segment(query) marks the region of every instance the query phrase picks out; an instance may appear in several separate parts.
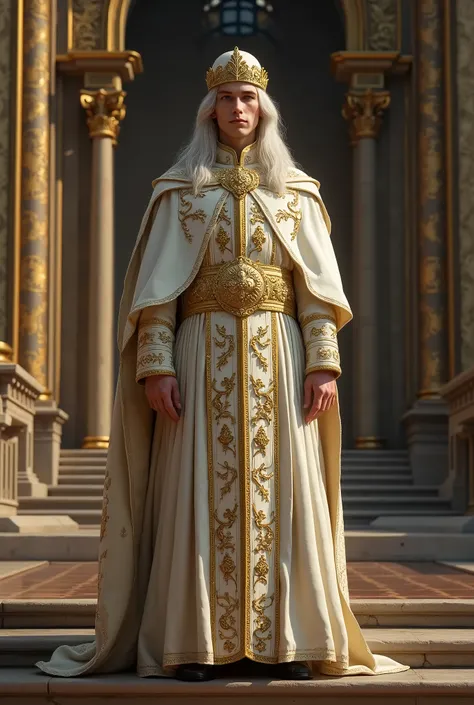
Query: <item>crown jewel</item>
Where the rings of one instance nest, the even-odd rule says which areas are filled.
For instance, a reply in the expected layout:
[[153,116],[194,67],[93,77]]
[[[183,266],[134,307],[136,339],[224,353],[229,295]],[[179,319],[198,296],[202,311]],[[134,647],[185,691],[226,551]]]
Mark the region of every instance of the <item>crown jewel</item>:
[[256,65],[250,66],[245,60],[237,47],[235,47],[231,57],[226,65],[219,65],[215,68],[209,68],[206,75],[206,81],[208,90],[225,83],[238,81],[252,84],[258,86],[265,91],[268,83],[268,73],[264,68]]

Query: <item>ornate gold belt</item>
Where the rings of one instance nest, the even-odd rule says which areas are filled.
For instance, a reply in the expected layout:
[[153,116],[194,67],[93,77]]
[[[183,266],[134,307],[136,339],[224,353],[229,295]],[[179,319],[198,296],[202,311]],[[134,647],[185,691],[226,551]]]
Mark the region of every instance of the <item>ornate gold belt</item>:
[[183,295],[183,318],[202,312],[225,311],[239,317],[246,317],[258,310],[264,310],[282,312],[296,317],[295,298],[291,271],[277,266],[260,264],[245,257],[239,257],[227,263],[201,267],[196,278]]

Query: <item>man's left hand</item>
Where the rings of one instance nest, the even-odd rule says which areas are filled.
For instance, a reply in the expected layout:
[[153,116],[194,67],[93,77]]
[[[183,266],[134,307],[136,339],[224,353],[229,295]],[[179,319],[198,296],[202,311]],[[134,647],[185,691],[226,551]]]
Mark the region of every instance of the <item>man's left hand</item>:
[[310,423],[324,412],[331,408],[336,401],[337,395],[337,387],[334,374],[330,371],[321,370],[309,373],[306,377],[304,385],[304,401],[305,419],[306,423]]

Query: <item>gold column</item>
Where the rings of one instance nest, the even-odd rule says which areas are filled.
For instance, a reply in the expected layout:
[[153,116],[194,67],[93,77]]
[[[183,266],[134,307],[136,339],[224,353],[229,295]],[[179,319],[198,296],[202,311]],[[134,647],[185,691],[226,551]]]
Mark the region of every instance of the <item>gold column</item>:
[[48,322],[49,180],[49,146],[50,40],[51,15],[50,0],[24,0],[23,31],[22,149],[21,164],[21,248],[20,252],[19,363],[43,385],[44,391],[41,398],[46,399],[51,397],[49,381],[47,336]]
[[89,133],[93,143],[93,153],[91,195],[91,228],[89,312],[87,435],[83,442],[83,449],[108,448],[111,421],[113,394],[114,341],[113,337],[114,323],[114,192],[113,149],[117,142],[121,119],[125,118],[124,92],[119,90],[109,91],[101,89],[97,91],[82,90],[81,95],[81,105],[86,110]]
[[419,275],[419,399],[439,399],[439,389],[448,377],[448,348],[445,220],[446,210],[444,167],[443,82],[443,4],[440,0],[420,0],[417,5],[418,43],[418,158],[419,166],[418,239]]
[[389,92],[368,90],[364,92],[351,91],[347,95],[342,114],[349,123],[351,141],[354,148],[353,174],[354,194],[353,232],[354,272],[355,352],[354,387],[354,417],[357,449],[376,449],[384,446],[379,431],[379,364],[377,314],[377,252],[376,187],[376,139],[380,130],[383,112],[390,104]]

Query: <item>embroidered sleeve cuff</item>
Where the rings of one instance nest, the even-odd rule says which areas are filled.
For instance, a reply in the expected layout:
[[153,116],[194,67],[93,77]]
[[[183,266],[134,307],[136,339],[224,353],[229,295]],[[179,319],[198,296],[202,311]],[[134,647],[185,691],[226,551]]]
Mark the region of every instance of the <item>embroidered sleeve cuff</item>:
[[163,319],[152,318],[140,323],[139,327],[137,357],[136,381],[139,382],[150,376],[162,374],[176,376],[173,359],[174,337],[174,332],[170,323]]
[[340,376],[341,372],[339,351],[338,347],[336,323],[335,319],[326,314],[313,314],[306,317],[302,320],[301,324],[306,351],[306,363],[305,374],[320,370],[326,370],[335,372],[336,378]]

